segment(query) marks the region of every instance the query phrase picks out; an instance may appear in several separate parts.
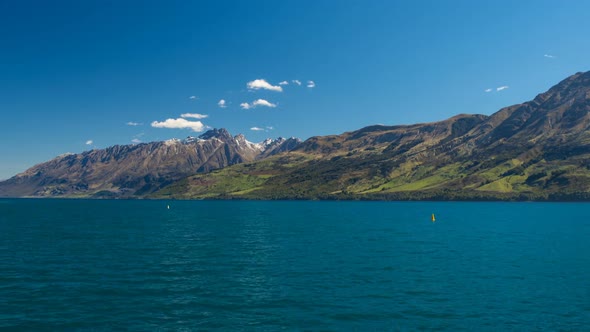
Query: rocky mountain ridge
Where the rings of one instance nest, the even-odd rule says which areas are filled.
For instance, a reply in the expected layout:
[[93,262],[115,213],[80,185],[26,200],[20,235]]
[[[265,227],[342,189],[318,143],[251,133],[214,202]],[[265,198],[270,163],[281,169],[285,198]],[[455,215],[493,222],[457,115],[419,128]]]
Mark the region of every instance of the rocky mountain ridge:
[[183,140],[173,139],[165,141],[127,145],[117,145],[104,149],[96,149],[77,154],[64,154],[44,163],[34,166],[6,181],[0,183],[0,196],[20,197],[25,196],[41,197],[80,196],[115,197],[133,197],[148,194],[164,186],[189,175],[221,168],[240,163],[247,162],[288,150],[300,143],[298,139],[268,139],[265,144],[248,142],[243,135],[232,136],[226,129],[212,129],[197,137],[190,136]]

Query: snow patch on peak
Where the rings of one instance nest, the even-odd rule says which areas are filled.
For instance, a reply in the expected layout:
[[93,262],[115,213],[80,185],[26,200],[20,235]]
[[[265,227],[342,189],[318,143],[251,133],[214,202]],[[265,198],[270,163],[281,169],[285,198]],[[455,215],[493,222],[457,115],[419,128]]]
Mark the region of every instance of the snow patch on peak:
[[268,149],[273,148],[285,142],[287,140],[286,139],[282,137],[278,137],[277,139],[268,138],[261,142],[256,144],[264,151]]
[[72,155],[74,155],[74,153],[68,152],[61,154],[54,158],[54,159],[58,159],[66,157]]
[[244,135],[243,134],[239,134],[235,136],[234,139],[238,144],[239,145],[243,144],[247,141]]
[[246,149],[262,151],[263,149],[258,145],[260,144],[249,142],[243,134],[239,134],[234,137],[235,141],[239,148]]
[[201,138],[192,136],[188,136],[181,142],[184,144],[189,144],[194,142],[198,142],[205,141]]
[[164,141],[164,143],[167,147],[168,146],[174,145],[180,143],[182,142],[180,140],[176,138],[174,138]]

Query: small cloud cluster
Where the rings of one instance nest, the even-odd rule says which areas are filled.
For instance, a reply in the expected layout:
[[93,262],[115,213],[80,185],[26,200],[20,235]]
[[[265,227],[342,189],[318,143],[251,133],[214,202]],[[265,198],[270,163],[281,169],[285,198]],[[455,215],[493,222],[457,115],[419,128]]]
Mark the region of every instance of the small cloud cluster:
[[162,122],[154,121],[151,124],[152,127],[157,128],[180,129],[184,129],[188,128],[196,132],[201,132],[207,127],[200,121],[189,121],[184,118],[179,118],[175,119],[169,118]]
[[[509,88],[509,86],[505,85],[503,86],[502,86],[495,88],[496,92],[499,92],[505,90]],[[495,89],[489,88],[488,88],[484,90],[484,92],[489,93],[493,91]]]
[[85,144],[88,145],[92,145],[93,144],[93,140],[87,140]]
[[259,106],[268,107],[273,108],[277,106],[277,105],[266,100],[262,99],[258,99],[250,103],[245,102],[240,104],[241,108],[244,109],[248,109],[255,108]]
[[281,86],[274,86],[266,81],[265,79],[257,79],[247,83],[247,85],[248,89],[253,90],[257,90],[261,89],[279,92],[282,92],[283,90]]
[[[290,84],[288,80],[284,80],[280,82],[275,86],[268,82],[264,79],[256,79],[252,81],[246,83],[249,90],[260,90],[260,89],[280,92],[284,91],[282,87]],[[259,99],[250,103],[246,102],[242,102],[239,106],[243,109],[251,109],[260,106],[275,108],[278,105],[263,99]],[[308,79],[306,86],[309,88],[314,88],[316,85],[314,81]],[[300,86],[304,83],[298,80],[290,80],[295,85]],[[225,100],[221,99],[218,103],[219,106],[223,108],[225,107]]]
[[546,58],[550,58],[551,59],[556,58],[556,56],[549,54],[544,54],[545,59]]
[[271,126],[267,126],[263,128],[264,127],[260,127],[254,126],[256,127],[251,127],[250,130],[255,131],[265,131],[267,132],[274,129],[275,128]]
[[269,107],[277,107],[277,104],[274,104],[266,100],[262,99],[258,99],[254,101],[248,104],[249,103],[241,103],[240,106],[241,107],[246,110],[260,106]]
[[208,115],[195,113],[185,113],[180,115],[183,118],[188,118],[203,119],[208,117]]
[[[200,121],[192,121],[186,119],[194,119],[199,120],[208,118],[208,115],[196,113],[182,113],[179,118],[169,118],[163,121],[153,121],[150,125],[155,128],[184,129],[190,129],[196,132],[200,132],[209,128]],[[252,91],[265,90],[279,92],[283,92],[283,87],[291,84],[299,86],[303,85],[302,81],[294,79],[290,81],[286,80],[280,81],[276,86],[261,78],[250,81],[246,83],[248,90]],[[279,104],[263,99],[257,99],[251,102],[244,102],[239,104],[242,109],[252,109],[262,107],[275,108]],[[228,108],[228,102],[224,99],[220,99],[217,103],[218,108]],[[254,131],[264,131],[273,130],[273,127],[255,127],[249,128]],[[313,80],[308,80],[305,86],[308,88],[315,88],[316,84]],[[143,123],[134,122],[130,121],[125,124],[129,126],[139,126]],[[137,144],[142,142],[138,137],[134,137],[131,142]],[[196,95],[192,95],[187,98],[193,101],[199,99]],[[87,144],[92,144],[92,141],[88,141]]]
[[[308,80],[306,86],[309,88],[314,88],[316,85],[314,81],[310,80]],[[298,86],[301,86],[303,83],[299,80],[295,79],[290,81],[292,82],[292,83]],[[287,85],[290,83],[287,81],[283,81],[278,84],[280,85]]]
[[131,126],[138,126],[142,125],[142,123],[134,122],[127,122],[126,125]]

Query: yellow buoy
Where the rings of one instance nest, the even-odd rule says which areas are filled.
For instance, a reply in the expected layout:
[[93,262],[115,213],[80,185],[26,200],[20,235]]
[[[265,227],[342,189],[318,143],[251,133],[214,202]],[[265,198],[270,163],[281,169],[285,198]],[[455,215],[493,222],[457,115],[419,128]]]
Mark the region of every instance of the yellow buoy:
[[436,221],[435,216],[436,215],[432,214],[431,219],[432,222],[435,222]]

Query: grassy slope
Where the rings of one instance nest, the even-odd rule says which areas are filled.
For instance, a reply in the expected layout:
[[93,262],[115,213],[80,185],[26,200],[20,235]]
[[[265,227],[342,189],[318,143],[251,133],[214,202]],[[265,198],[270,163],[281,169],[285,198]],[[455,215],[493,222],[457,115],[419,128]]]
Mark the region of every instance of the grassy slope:
[[510,159],[499,161],[492,160],[482,164],[470,161],[461,161],[436,166],[414,161],[393,162],[380,153],[371,151],[328,158],[310,154],[296,153],[285,154],[253,163],[236,165],[209,173],[191,176],[159,191],[149,197],[187,199],[219,198],[226,199],[436,199],[581,199],[590,198],[590,170],[582,165],[587,156],[580,156],[575,159],[549,161]]

